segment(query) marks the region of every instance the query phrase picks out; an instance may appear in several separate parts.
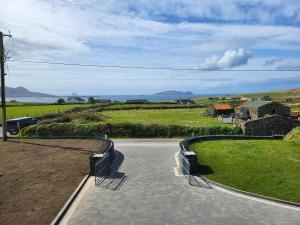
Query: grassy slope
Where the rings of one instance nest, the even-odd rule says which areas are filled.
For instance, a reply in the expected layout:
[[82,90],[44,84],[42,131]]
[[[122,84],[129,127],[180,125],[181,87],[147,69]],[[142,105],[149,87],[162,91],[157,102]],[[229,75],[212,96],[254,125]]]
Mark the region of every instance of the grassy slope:
[[271,140],[267,141],[255,140],[221,140],[219,141],[210,141],[199,143],[192,145],[192,149],[197,153],[199,164],[208,166],[212,169],[213,173],[205,175],[211,179],[226,185],[237,188],[242,190],[291,201],[300,202],[300,145],[279,140]]
[[270,92],[258,93],[248,94],[244,95],[247,96],[254,98],[260,98],[266,95],[268,95],[274,100],[280,102],[286,102],[286,99],[289,98],[300,98],[300,89],[292,89],[288,90],[278,91]]
[[[269,92],[261,92],[257,93],[241,94],[238,95],[242,96],[246,96],[250,97],[254,99],[261,98],[266,95],[270,96],[274,101],[276,101],[286,103],[286,99],[291,98],[300,98],[300,89],[290,89],[288,90],[277,91]],[[203,104],[208,105],[212,103],[223,102],[231,102],[231,100],[222,100],[216,99],[210,100],[206,97],[200,97],[198,98],[194,98],[197,104]]]
[[[174,125],[178,125],[189,126],[193,127],[202,126],[221,125],[222,123],[216,119],[206,116],[201,115],[205,109],[200,109],[179,109],[157,110],[133,110],[107,111],[103,112],[105,118],[105,122],[125,122],[134,123],[151,124]],[[225,126],[233,126],[231,125],[224,125]]]
[[300,106],[294,106],[296,107],[291,107],[291,110],[294,111],[298,111],[299,113],[300,109]]
[[[7,107],[7,117],[8,119],[13,118],[25,116],[38,116],[49,113],[57,113],[58,111],[62,111],[76,107],[83,106],[83,105],[74,104],[68,105],[70,104],[66,105],[45,105],[25,106],[11,106]],[[1,120],[2,116],[0,113],[0,118]]]

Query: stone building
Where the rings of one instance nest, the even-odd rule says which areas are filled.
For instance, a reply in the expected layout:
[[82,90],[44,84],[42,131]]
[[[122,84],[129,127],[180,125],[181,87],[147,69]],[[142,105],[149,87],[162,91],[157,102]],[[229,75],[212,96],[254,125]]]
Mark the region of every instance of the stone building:
[[254,120],[264,117],[266,115],[280,115],[286,117],[290,116],[290,108],[278,102],[270,101],[255,100],[244,104],[240,108],[241,117],[245,119],[249,119]]

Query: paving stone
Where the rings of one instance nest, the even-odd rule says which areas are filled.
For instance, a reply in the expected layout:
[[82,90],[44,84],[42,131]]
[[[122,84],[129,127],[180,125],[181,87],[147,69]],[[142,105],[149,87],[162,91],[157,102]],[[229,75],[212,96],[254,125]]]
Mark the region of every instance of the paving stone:
[[67,214],[62,224],[82,225],[85,224],[103,224],[107,225],[112,224],[116,225],[143,224],[176,224],[180,225],[191,224],[198,224],[213,225],[220,224],[224,225],[271,224],[279,225],[284,224],[292,225],[300,224],[300,212],[295,210],[280,207],[233,195],[219,190],[190,186],[185,178],[181,176],[176,176],[173,169],[176,165],[174,155],[179,149],[178,144],[180,140],[117,140],[114,147],[125,156],[122,166],[118,169],[120,173],[124,173],[127,179],[116,191],[95,186],[91,178],[86,186]]

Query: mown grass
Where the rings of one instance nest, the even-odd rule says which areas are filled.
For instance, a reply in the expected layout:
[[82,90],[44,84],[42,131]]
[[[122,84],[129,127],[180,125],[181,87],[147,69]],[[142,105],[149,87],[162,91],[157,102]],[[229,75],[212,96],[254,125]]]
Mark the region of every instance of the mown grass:
[[[55,113],[62,112],[69,109],[76,107],[81,107],[85,105],[77,104],[67,104],[65,105],[37,105],[29,106],[25,105],[19,106],[8,106],[6,112],[7,110],[7,119],[15,118],[19,117],[28,116],[34,116],[32,117],[40,116],[51,113]],[[2,119],[2,114],[0,114],[0,119]]]
[[176,109],[154,110],[130,110],[108,111],[101,112],[104,116],[104,122],[129,123],[138,123],[147,125],[151,124],[170,125],[177,125],[193,127],[198,127],[219,125],[226,126],[231,126],[233,125],[223,124],[213,117],[202,115],[205,109],[197,108],[195,109]]
[[204,172],[208,178],[228,186],[240,189],[246,191],[281,199],[300,203],[300,145],[282,140],[220,140],[216,141],[209,141],[192,144],[191,149],[197,153],[199,163],[205,168]]

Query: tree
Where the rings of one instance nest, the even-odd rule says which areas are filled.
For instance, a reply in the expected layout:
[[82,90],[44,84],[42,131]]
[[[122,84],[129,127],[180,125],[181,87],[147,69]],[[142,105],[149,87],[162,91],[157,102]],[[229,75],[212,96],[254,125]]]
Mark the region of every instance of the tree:
[[272,98],[268,95],[264,95],[261,99],[265,101],[272,101]]
[[89,97],[88,99],[88,103],[91,104],[95,104],[96,102],[96,101],[93,97]]
[[57,100],[57,104],[65,104],[66,103],[64,99],[61,98]]

